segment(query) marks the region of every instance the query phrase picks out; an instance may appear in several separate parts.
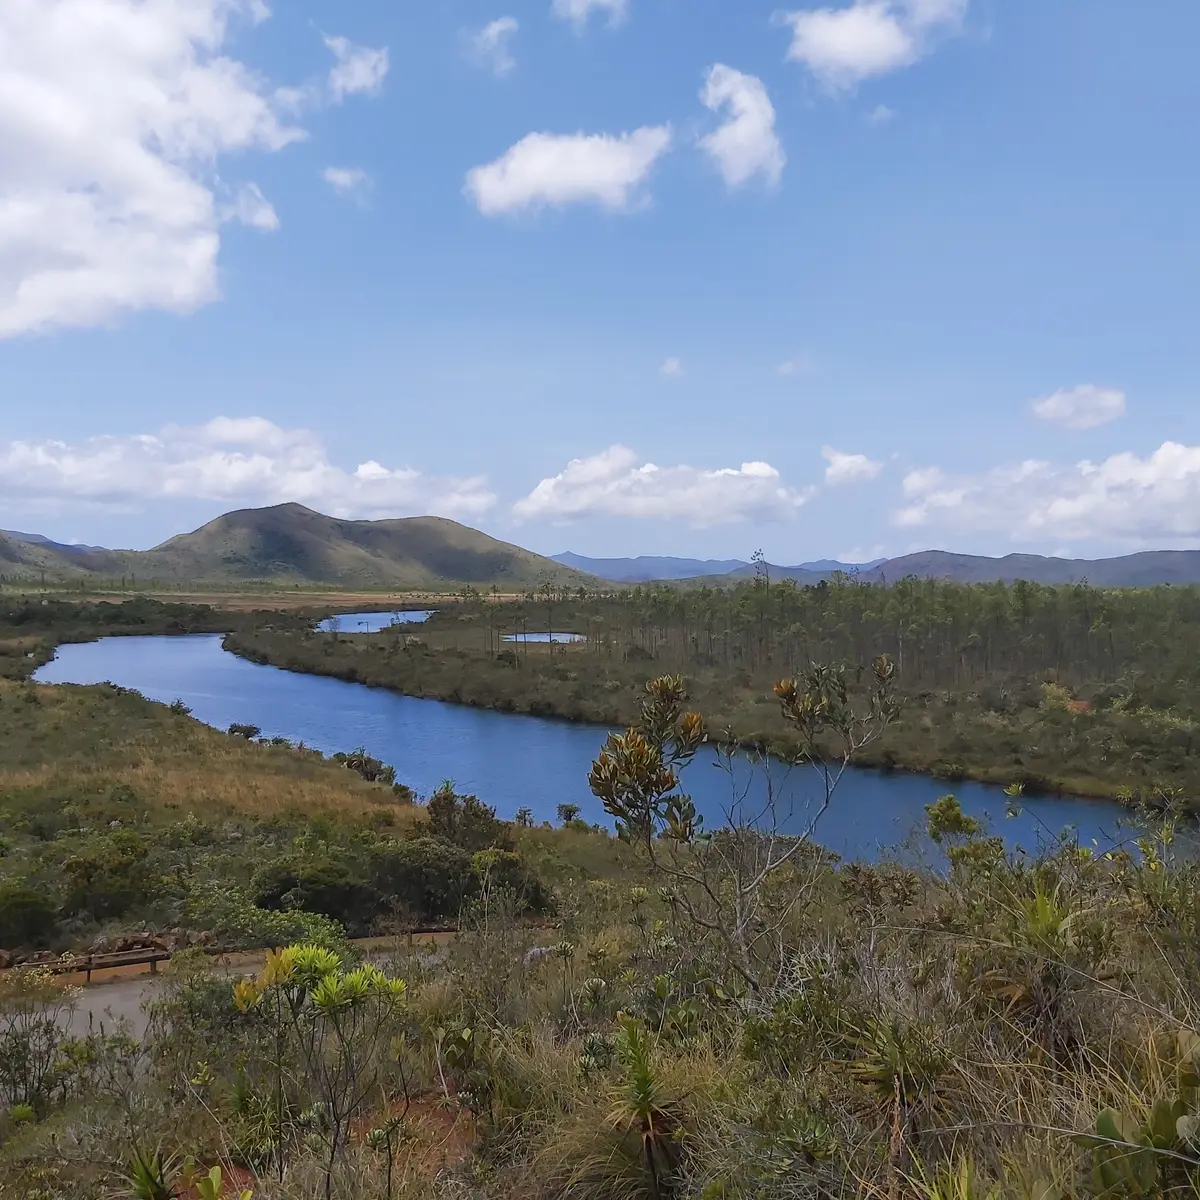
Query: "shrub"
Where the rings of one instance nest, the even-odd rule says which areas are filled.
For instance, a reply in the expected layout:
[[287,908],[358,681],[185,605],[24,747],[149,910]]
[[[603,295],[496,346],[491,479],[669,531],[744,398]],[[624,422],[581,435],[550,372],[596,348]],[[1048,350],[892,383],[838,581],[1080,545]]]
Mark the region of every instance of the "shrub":
[[270,911],[300,910],[325,916],[341,923],[352,936],[368,933],[379,905],[379,895],[355,865],[328,852],[318,857],[299,854],[284,855],[256,872],[251,886],[255,905]]
[[79,852],[67,858],[63,865],[67,886],[64,907],[67,912],[86,914],[99,921],[121,916],[147,900],[151,890],[152,876],[148,860],[148,849],[143,839],[136,832],[119,830],[96,839]]
[[495,810],[473,795],[461,796],[456,794],[451,781],[445,781],[429,800],[427,807],[430,827],[435,836],[471,851],[486,849],[494,846],[506,849],[512,849],[511,832],[507,824],[496,817]]
[[44,945],[54,933],[57,923],[55,909],[43,893],[20,883],[9,882],[0,884],[0,945],[11,948]]
[[403,911],[413,918],[424,921],[439,921],[457,916],[463,902],[477,891],[478,882],[470,853],[455,845],[432,837],[422,837],[380,846],[373,852],[370,868],[370,877],[382,908]]

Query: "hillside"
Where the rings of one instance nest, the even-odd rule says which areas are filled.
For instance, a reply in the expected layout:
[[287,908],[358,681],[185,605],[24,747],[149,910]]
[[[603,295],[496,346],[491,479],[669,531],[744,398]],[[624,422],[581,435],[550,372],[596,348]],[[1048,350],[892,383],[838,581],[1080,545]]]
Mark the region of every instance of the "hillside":
[[908,576],[948,579],[963,583],[1009,582],[1019,579],[1050,585],[1086,582],[1098,587],[1128,588],[1170,584],[1183,585],[1200,583],[1200,551],[1152,551],[1099,560],[1067,559],[1021,554],[993,558],[938,551],[927,551],[890,560],[860,576],[865,582],[892,583]]
[[132,576],[145,581],[227,582],[263,580],[285,583],[321,583],[360,587],[423,588],[462,584],[519,588],[550,581],[571,586],[588,582],[589,576],[445,518],[420,517],[375,521],[338,520],[293,503],[228,513],[190,533],[178,535],[148,551],[124,551],[65,549],[48,542],[20,541],[0,534],[0,574],[21,579],[73,580],[82,578]]
[[[296,503],[267,508],[241,510],[223,515],[192,533],[179,535],[149,551],[121,555],[140,577],[168,580],[270,580],[416,588],[462,583],[522,587],[549,580],[571,584],[584,582],[586,577],[559,564],[445,518],[419,517],[374,521],[341,520],[323,515]],[[92,556],[83,555],[78,560],[87,565]]]
[[71,557],[48,545],[26,540],[0,530],[0,576],[12,580],[39,580],[43,577],[55,580],[75,578],[81,574],[81,570]]

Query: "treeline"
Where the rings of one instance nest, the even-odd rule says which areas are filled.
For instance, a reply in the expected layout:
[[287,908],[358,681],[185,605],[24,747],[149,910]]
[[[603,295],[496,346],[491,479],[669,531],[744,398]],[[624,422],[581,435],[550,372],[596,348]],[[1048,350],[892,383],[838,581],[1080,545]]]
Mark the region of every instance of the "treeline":
[[690,591],[658,584],[611,593],[530,595],[519,603],[491,605],[468,598],[463,613],[475,612],[489,630],[555,629],[586,634],[593,655],[642,655],[665,668],[718,667],[784,677],[811,661],[865,663],[881,652],[894,658],[904,688],[970,688],[1003,679],[1053,678],[1069,686],[1102,685],[1132,680],[1168,686],[1171,698],[1193,697],[1200,671],[1200,589],[1165,586],[1141,590],[1098,589],[1085,585],[1050,587],[1022,581],[981,585],[909,578],[884,589],[839,577],[813,587],[761,578],[727,588],[702,587]]

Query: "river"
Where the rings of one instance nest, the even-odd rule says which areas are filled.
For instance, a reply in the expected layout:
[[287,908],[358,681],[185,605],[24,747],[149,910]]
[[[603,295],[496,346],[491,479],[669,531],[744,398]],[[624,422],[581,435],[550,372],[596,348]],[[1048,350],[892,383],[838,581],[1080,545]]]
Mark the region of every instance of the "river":
[[[37,682],[88,684],[109,681],[165,703],[180,698],[198,719],[223,730],[235,722],[258,725],[266,736],[280,736],[331,753],[360,747],[396,767],[398,778],[424,796],[449,778],[460,792],[477,794],[507,819],[527,807],[538,821],[554,821],[559,803],[574,803],[588,822],[612,824],[587,786],[588,769],[606,737],[602,728],[414,698],[358,684],[251,663],[223,650],[219,635],[113,637],[59,648],[56,658],[36,672]],[[1003,789],[970,783],[944,784],[921,775],[848,771],[820,824],[817,841],[847,858],[873,860],[890,853],[909,859],[929,853],[921,829],[926,804],[953,790],[968,813],[985,819],[1009,844],[1029,850],[1071,826],[1085,845],[1095,841],[1102,849],[1132,836],[1128,813],[1116,803],[1067,797],[1028,798],[1012,816]],[[736,795],[760,807],[767,790],[763,768],[741,763],[731,776],[711,752],[700,755],[684,774],[684,783],[710,828],[719,825]],[[806,827],[819,784],[812,767],[790,769],[775,762],[770,780],[787,832],[798,832]],[[344,619],[343,628],[355,628],[353,617]]]

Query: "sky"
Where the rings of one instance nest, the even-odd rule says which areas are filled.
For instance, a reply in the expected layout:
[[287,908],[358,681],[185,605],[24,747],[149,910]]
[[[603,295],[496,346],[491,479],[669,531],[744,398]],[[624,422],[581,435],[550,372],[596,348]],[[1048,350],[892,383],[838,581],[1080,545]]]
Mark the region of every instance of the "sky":
[[822,4],[735,0],[199,0],[5,0],[0,6],[0,525],[65,540],[142,549],[233,508],[297,501],[341,517],[443,514],[544,553],[632,554],[862,560],[928,548],[1101,556],[1148,548],[1200,547],[1200,71],[1200,4],[1178,0],[861,0]]

